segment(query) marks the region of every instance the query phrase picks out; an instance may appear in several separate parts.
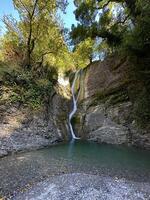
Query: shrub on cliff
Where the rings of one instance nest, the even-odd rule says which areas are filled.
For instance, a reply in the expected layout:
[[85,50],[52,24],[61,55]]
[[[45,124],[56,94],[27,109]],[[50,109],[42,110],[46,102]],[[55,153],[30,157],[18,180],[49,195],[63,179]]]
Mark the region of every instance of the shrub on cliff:
[[[8,93],[8,99],[4,100],[8,103],[20,102],[18,103],[26,105],[35,109],[38,108],[43,105],[43,104],[48,102],[48,99],[50,95],[53,88],[54,83],[58,82],[53,77],[51,71],[51,77],[48,77],[47,73],[43,74],[39,77],[28,71],[21,70],[17,71],[18,70],[13,70],[11,73],[7,72],[3,75],[2,93],[1,98],[2,100],[3,93]],[[6,89],[3,92],[3,87]],[[53,75],[55,76],[55,72]]]

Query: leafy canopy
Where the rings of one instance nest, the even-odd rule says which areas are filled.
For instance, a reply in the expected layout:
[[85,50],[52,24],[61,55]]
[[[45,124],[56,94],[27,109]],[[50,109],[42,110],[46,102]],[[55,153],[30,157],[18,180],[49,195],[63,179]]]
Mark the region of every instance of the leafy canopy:
[[[9,49],[11,48],[13,54],[17,55],[20,59],[20,64],[26,68],[30,69],[34,66],[42,66],[44,62],[48,62],[51,64],[55,64],[49,61],[54,59],[67,48],[63,37],[62,32],[63,26],[59,22],[57,15],[57,10],[60,9],[64,11],[67,4],[66,0],[45,0],[47,1],[39,0],[13,0],[14,6],[18,12],[21,20],[17,21],[11,16],[4,16],[3,20],[7,28],[7,32],[4,37],[3,42],[4,49],[4,53],[7,58],[16,60],[16,57],[8,54]],[[50,60],[48,58],[51,53]]]
[[149,0],[73,0],[76,7],[75,14],[76,18],[79,22],[77,26],[72,26],[72,30],[71,35],[74,45],[78,44],[82,41],[89,37],[96,41],[97,37],[102,39],[102,45],[108,46],[106,53],[111,53],[118,50],[120,51],[120,48],[130,52],[132,54],[139,55],[144,54],[149,51],[150,47],[150,7]]

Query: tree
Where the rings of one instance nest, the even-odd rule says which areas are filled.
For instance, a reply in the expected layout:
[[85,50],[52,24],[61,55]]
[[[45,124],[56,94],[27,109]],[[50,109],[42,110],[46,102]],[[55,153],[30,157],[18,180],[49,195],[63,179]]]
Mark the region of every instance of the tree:
[[55,53],[63,44],[63,40],[61,37],[60,31],[60,27],[57,21],[56,16],[56,12],[58,8],[64,10],[64,9],[66,5],[66,1],[60,0],[54,1],[56,0],[45,0],[47,1],[39,0],[13,0],[13,1],[15,7],[19,13],[20,19],[18,23],[14,18],[13,18],[9,16],[5,16],[3,20],[6,26],[9,33],[17,35],[18,39],[18,43],[22,43],[24,48],[24,67],[31,69],[32,64],[36,61],[39,62],[43,62],[43,57],[48,54],[51,53]]
[[[76,18],[79,22],[77,26],[78,27],[72,26],[71,36],[75,45],[89,37],[93,39],[102,38],[102,42],[107,43],[108,47],[110,47],[112,52],[122,46],[128,45],[126,47],[132,46],[133,41],[135,49],[144,49],[146,45],[147,50],[149,49],[150,21],[150,8],[148,0],[88,0],[90,1],[82,0],[84,1],[78,0],[74,1],[76,7],[75,14]],[[137,39],[138,42],[134,40]],[[136,38],[135,35],[138,37]]]
[[88,38],[78,44],[75,48],[73,53],[74,63],[75,61],[75,66],[78,68],[83,68],[89,64],[90,63],[91,63],[94,57],[95,48],[94,43],[94,41],[90,38]]
[[147,57],[147,60],[149,56],[150,58],[150,8],[149,1],[147,0],[137,0],[136,3],[136,14],[134,26],[124,34],[123,46],[125,47],[126,51],[138,57]]

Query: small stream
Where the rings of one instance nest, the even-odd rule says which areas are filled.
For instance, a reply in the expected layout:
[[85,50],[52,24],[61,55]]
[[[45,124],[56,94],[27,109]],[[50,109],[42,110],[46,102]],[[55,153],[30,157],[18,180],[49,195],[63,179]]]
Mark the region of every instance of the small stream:
[[48,177],[51,177],[55,175],[71,173],[81,173],[115,177],[142,182],[150,182],[150,151],[141,150],[130,147],[117,146],[101,144],[102,145],[90,142],[84,142],[80,140],[76,140],[69,143],[61,144],[48,148],[24,153],[20,153],[15,155],[5,157],[0,160],[0,191],[1,195],[7,194],[25,187],[27,185],[32,185],[35,183]]

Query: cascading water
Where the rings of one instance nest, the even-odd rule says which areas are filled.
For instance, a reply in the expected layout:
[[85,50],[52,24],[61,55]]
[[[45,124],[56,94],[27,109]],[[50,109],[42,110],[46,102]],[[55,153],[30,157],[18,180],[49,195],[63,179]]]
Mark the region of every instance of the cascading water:
[[69,115],[69,125],[72,138],[73,139],[80,139],[77,137],[76,136],[73,129],[71,122],[73,116],[77,110],[77,100],[75,96],[75,85],[78,75],[79,71],[78,70],[75,74],[75,75],[71,88],[73,103],[73,109]]

